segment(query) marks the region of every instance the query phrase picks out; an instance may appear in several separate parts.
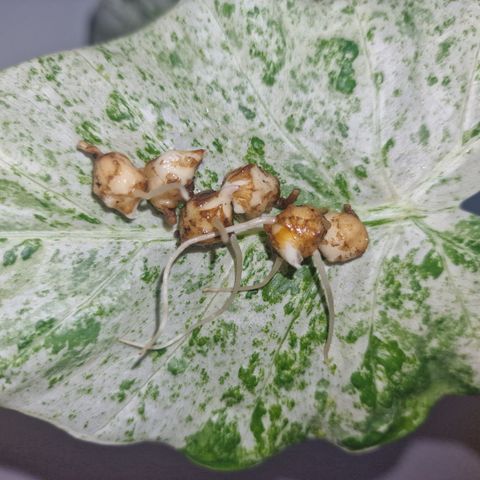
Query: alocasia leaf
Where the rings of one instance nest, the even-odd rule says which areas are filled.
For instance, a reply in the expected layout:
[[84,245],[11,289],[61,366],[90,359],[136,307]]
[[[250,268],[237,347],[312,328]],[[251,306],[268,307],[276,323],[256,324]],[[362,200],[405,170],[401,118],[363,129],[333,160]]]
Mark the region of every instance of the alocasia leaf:
[[[433,403],[444,394],[480,392],[480,219],[460,210],[459,203],[478,189],[480,174],[480,133],[479,4],[469,1],[390,2],[198,0],[185,2],[137,34],[103,46],[40,58],[0,74],[1,126],[0,404],[47,420],[85,440],[114,443],[156,439],[174,445],[199,463],[218,468],[242,468],[306,437],[322,437],[349,449],[364,449],[404,436],[423,421]],[[143,342],[153,330],[160,272],[175,244],[173,233],[146,207],[132,223],[103,208],[91,193],[91,162],[74,148],[79,138],[130,155],[139,164],[170,148],[207,147],[210,153],[199,173],[198,188],[217,187],[227,170],[251,161],[279,174],[285,193],[295,186],[302,189],[301,201],[336,208],[349,201],[369,227],[371,246],[361,259],[329,269],[338,316],[329,365],[321,359],[326,330],[325,310],[308,261],[299,271],[283,271],[262,291],[239,295],[229,312],[176,346],[150,355],[136,370],[131,368],[138,352],[118,342],[119,336]],[[177,263],[171,281],[172,320],[162,338],[166,340],[198,321],[221,300],[220,295],[202,294],[203,287],[229,283],[232,263],[224,248],[211,252],[190,252]],[[243,237],[245,283],[263,277],[271,264],[262,236]]]

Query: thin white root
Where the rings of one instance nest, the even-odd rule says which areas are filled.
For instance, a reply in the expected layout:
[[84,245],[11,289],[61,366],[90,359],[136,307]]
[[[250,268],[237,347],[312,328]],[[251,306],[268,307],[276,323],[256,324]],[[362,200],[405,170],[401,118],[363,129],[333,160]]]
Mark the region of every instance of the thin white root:
[[142,199],[149,200],[157,196],[170,192],[174,190],[179,190],[184,200],[187,201],[191,198],[186,188],[180,183],[177,182],[173,183],[163,184],[149,192],[145,192],[140,190],[133,190],[133,196]]
[[144,344],[142,344],[135,342],[129,340],[125,338],[119,338],[118,340],[119,342],[139,349],[143,349],[144,348]]
[[160,350],[176,343],[190,334],[196,329],[214,320],[224,313],[230,306],[232,304],[240,286],[243,261],[243,256],[237,239],[235,235],[232,235],[228,245],[231,250],[231,253],[234,260],[234,267],[235,275],[233,288],[231,289],[231,293],[221,307],[212,314],[206,317],[183,333],[178,335],[162,346],[155,346],[154,344],[159,336],[160,329],[158,329],[146,345],[139,344],[125,339],[120,339],[120,342],[141,349],[139,361],[137,360],[136,364],[141,361],[148,351],[155,350]]
[[236,236],[232,235],[230,239],[229,248],[231,250],[231,254],[234,261],[234,270],[235,274],[234,279],[234,284],[230,294],[221,307],[216,311],[196,324],[196,326],[192,327],[194,329],[211,321],[223,314],[231,305],[240,288],[242,271],[243,261],[243,256]]
[[[261,289],[269,283],[273,277],[277,274],[284,262],[283,258],[277,255],[269,273],[261,282],[248,286],[239,287],[238,292],[243,292]],[[223,292],[230,292],[233,290],[230,288],[207,288],[203,289],[204,293],[212,292],[216,293]]]
[[225,227],[222,223],[218,218],[214,218],[212,223],[213,225],[219,233],[222,241],[225,245],[229,243],[230,239]]
[[[169,309],[168,294],[168,281],[172,267],[177,258],[190,246],[203,241],[212,239],[222,235],[219,230],[210,233],[198,236],[190,239],[181,244],[170,257],[164,269],[162,279],[163,279],[161,293],[161,316],[160,321],[156,327],[154,332],[149,341],[145,344],[140,344],[124,339],[118,339],[123,343],[141,349],[140,357],[136,364],[138,364],[150,350],[160,350],[174,344],[189,334],[195,329],[219,315],[218,311],[200,322],[190,329],[161,346],[154,345],[168,322],[168,313]],[[228,227],[224,228],[223,234],[234,233],[242,233],[267,224],[271,224],[275,223],[275,217],[260,217],[249,221]],[[235,260],[235,276],[240,275],[241,280],[242,255],[236,239],[233,235],[230,240],[233,250],[238,246],[238,251]],[[237,288],[234,287],[231,294],[225,303],[229,302],[238,291],[240,280],[238,280]],[[226,309],[224,303],[222,312]]]
[[[158,346],[153,344],[147,348],[148,350],[162,350],[171,346],[177,343],[189,335],[195,330],[203,326],[217,318],[225,312],[229,308],[233,301],[236,294],[238,293],[241,280],[243,258],[238,241],[235,235],[231,236],[229,245],[232,250],[232,255],[234,259],[235,278],[233,288],[231,289],[231,293],[222,306],[212,314],[198,322],[184,332],[176,336],[164,343]],[[120,342],[144,350],[147,346],[138,343],[123,339],[120,339]]]
[[328,356],[333,337],[335,316],[333,295],[331,286],[327,274],[323,260],[319,251],[316,249],[312,256],[313,263],[315,267],[326,298],[328,311],[328,327],[327,338],[325,343],[323,352],[324,354],[324,361],[328,363]]

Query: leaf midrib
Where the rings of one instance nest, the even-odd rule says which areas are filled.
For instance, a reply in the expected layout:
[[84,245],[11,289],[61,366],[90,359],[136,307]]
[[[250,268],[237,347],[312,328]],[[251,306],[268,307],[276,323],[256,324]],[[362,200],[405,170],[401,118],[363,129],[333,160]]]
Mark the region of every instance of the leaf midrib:
[[[54,229],[48,230],[2,230],[0,225],[0,238],[24,240],[36,238],[40,239],[57,240],[68,238],[80,241],[89,240],[96,241],[129,240],[141,241],[146,243],[155,242],[176,242],[173,232],[161,233],[161,225],[147,228],[129,227],[118,228],[113,226],[107,229],[105,223],[99,228],[94,228],[87,230],[76,228],[65,230],[58,230]],[[449,206],[441,208],[422,208],[406,203],[398,203],[396,204],[383,204],[364,209],[360,206],[353,205],[356,212],[364,223],[370,228],[375,228],[381,224],[403,223],[415,219],[421,219],[436,214],[448,212],[458,208],[458,206]]]
[[15,240],[36,239],[57,240],[68,239],[82,243],[86,240],[99,241],[125,240],[140,241],[143,243],[160,242],[177,242],[172,233],[168,236],[159,235],[157,227],[143,230],[133,229],[106,229],[105,228],[88,230],[77,229],[67,230],[32,230],[4,231],[0,230],[0,238],[3,238]]

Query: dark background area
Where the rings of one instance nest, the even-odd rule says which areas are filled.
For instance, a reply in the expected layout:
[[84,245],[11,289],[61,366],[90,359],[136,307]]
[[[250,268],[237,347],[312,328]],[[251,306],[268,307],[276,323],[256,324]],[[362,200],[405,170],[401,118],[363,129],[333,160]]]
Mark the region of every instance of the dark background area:
[[[434,408],[425,424],[414,433],[406,438],[368,453],[351,455],[323,441],[310,441],[291,447],[260,465],[244,472],[230,473],[213,472],[194,465],[181,454],[166,446],[152,443],[115,447],[98,445],[80,441],[44,422],[0,407],[0,480],[21,480],[46,478],[50,480],[103,479],[160,479],[299,480],[326,478],[330,480],[474,480],[480,478],[480,397],[447,397]],[[92,22],[100,0],[0,0],[0,68],[4,68],[39,55],[88,44],[92,26],[96,27],[95,38],[103,38],[97,29],[103,25],[114,31],[121,23],[121,18]],[[480,214],[480,193],[461,204],[465,210]],[[116,1],[125,3],[129,0],[109,0],[110,5]]]
[[[480,478],[480,437],[479,433],[480,417],[479,398],[469,397],[446,397],[433,409],[429,418],[415,433],[404,439],[382,447],[370,453],[349,454],[323,441],[309,441],[291,447],[260,465],[242,472],[225,473],[208,470],[191,463],[180,453],[165,445],[149,443],[125,446],[103,446],[80,441],[46,423],[15,412],[0,409],[0,465],[0,480],[26,480],[32,478],[71,480],[124,480],[131,479],[152,480],[156,479],[181,480],[314,480],[325,478],[336,480],[474,480]],[[19,470],[7,472],[9,467]]]

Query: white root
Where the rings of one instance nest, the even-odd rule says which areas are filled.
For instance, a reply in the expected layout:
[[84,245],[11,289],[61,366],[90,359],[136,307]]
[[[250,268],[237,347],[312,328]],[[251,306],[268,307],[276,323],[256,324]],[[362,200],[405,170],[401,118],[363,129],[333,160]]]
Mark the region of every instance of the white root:
[[[234,260],[234,272],[235,270],[234,284],[230,294],[221,307],[212,314],[198,322],[183,333],[178,335],[168,342],[166,345],[169,346],[181,340],[190,334],[196,329],[214,320],[224,313],[232,304],[240,286],[241,280],[243,257],[238,241],[234,233],[229,240],[228,246],[231,251],[232,256]],[[142,349],[140,353],[140,359],[136,362],[141,361],[148,351],[166,348],[165,344],[159,347],[155,346],[154,345],[160,333],[159,329],[147,344],[143,345],[121,339],[122,343]]]
[[189,333],[195,329],[210,322],[224,313],[231,305],[240,288],[242,271],[243,257],[236,235],[232,235],[230,239],[229,246],[234,262],[234,273],[235,271],[234,283],[230,294],[224,303],[219,309],[209,316],[203,319],[191,328]]
[[332,289],[326,272],[324,263],[319,250],[315,250],[312,256],[312,260],[318,274],[321,285],[326,297],[328,312],[328,329],[327,338],[324,347],[324,361],[327,362],[330,348],[332,341],[334,329],[335,312],[334,311],[334,303]]
[[[119,340],[123,343],[143,350],[148,348],[148,350],[162,350],[175,344],[191,334],[195,330],[212,321],[226,311],[231,305],[238,290],[241,281],[242,263],[242,254],[236,236],[232,235],[229,245],[232,249],[232,253],[234,260],[235,276],[234,285],[229,296],[222,306],[217,311],[201,320],[181,334],[179,334],[166,342],[158,346],[154,344],[147,346],[123,339]],[[233,253],[237,248],[239,250],[235,253]]]
[[187,201],[191,198],[186,188],[180,183],[176,182],[174,183],[165,184],[157,187],[149,192],[144,192],[140,190],[136,190],[133,192],[133,196],[142,199],[149,200],[155,197],[175,190],[179,190],[184,200]]
[[231,233],[235,234],[245,232],[267,224],[273,224],[275,221],[275,217],[260,217],[250,221],[228,227],[223,227],[217,231],[195,237],[188,240],[181,244],[171,256],[166,265],[163,272],[163,280],[161,292],[161,316],[160,321],[150,339],[146,344],[141,344],[124,339],[120,339],[120,342],[141,349],[139,360],[135,363],[139,363],[150,350],[160,350],[174,344],[189,334],[195,329],[208,322],[222,313],[228,308],[237,292],[241,282],[242,254],[235,235],[230,238],[230,243],[234,257],[235,269],[235,282],[231,294],[222,307],[212,315],[204,319],[190,329],[174,338],[165,344],[157,347],[155,344],[168,322],[169,301],[168,300],[168,282],[171,270],[177,258],[189,247],[200,242]]
[[228,233],[226,231],[225,227],[221,221],[217,218],[214,218],[212,223],[215,228],[219,233],[222,241],[226,246],[230,241]]
[[[239,292],[243,292],[261,289],[269,283],[273,277],[277,274],[284,262],[281,256],[275,256],[275,260],[269,273],[262,281],[252,285],[240,287],[237,291]],[[212,292],[216,293],[221,292],[232,292],[232,288],[206,288],[202,290],[205,293]]]

